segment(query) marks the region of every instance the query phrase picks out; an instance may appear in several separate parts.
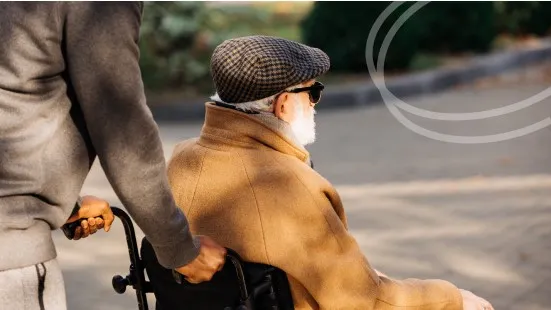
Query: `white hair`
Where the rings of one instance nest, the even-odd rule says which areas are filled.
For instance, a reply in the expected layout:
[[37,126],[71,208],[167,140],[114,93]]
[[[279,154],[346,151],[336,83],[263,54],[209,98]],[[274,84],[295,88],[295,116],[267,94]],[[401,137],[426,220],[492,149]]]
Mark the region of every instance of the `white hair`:
[[[274,95],[254,101],[232,104],[237,108],[241,110],[247,111],[262,112],[273,112],[273,104],[278,93]],[[289,91],[297,88],[306,87],[306,83],[302,83],[286,88],[285,91]],[[216,101],[228,104],[232,103],[227,103],[222,100],[219,96],[217,92],[209,99]]]

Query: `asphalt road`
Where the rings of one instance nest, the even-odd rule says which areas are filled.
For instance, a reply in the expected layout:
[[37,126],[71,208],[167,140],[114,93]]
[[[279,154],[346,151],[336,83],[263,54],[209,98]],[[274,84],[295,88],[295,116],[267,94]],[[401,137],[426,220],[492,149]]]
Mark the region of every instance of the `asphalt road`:
[[[475,145],[446,143],[429,139],[409,130],[393,117],[384,104],[368,107],[324,112],[317,115],[318,141],[309,148],[317,170],[339,188],[349,218],[350,228],[373,266],[393,277],[440,278],[448,280],[491,301],[497,309],[542,310],[551,308],[551,127],[525,136],[502,142]],[[128,270],[128,260],[123,231],[120,223],[116,223],[111,233],[100,233],[86,240],[76,242],[65,240],[59,231],[54,235],[65,276],[69,309],[137,309],[135,297],[131,288],[125,295],[116,295],[110,287],[111,276]],[[417,107],[440,112],[473,112],[501,107],[529,97],[546,88],[550,84],[523,80],[486,87],[470,86],[440,94],[406,101]],[[405,114],[412,122],[442,133],[457,135],[485,135],[501,133],[529,125],[551,116],[551,98],[512,114],[484,120],[452,122],[427,120]],[[202,123],[160,124],[166,155],[170,154],[177,141],[198,135]],[[117,200],[99,167],[95,165],[82,192],[104,197],[116,204]]]

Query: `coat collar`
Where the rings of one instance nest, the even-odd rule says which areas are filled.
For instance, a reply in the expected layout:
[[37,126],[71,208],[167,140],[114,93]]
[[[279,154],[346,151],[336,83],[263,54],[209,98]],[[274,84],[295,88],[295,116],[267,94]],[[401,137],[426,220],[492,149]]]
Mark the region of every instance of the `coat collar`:
[[199,143],[207,147],[221,149],[238,146],[250,147],[261,146],[268,147],[282,153],[297,157],[300,161],[309,162],[309,152],[293,140],[295,140],[285,133],[285,128],[275,122],[271,122],[260,114],[249,114],[239,111],[223,107],[216,106],[210,102],[206,102],[206,111],[205,122],[199,139]]

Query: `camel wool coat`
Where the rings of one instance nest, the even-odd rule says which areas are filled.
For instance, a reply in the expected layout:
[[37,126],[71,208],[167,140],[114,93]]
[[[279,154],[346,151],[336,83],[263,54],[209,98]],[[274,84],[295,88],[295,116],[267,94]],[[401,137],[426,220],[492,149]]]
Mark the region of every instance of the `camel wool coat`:
[[420,280],[416,279],[398,280],[378,276],[347,229],[347,221],[339,195],[331,184],[308,165],[309,155],[306,150],[253,115],[207,103],[205,124],[199,137],[185,141],[177,145],[168,167],[169,180],[177,203],[187,215],[192,233],[210,236],[222,245],[236,250],[244,260],[272,265],[282,269],[288,277],[296,309],[355,309],[462,310],[462,298],[458,289],[450,283],[442,280]]

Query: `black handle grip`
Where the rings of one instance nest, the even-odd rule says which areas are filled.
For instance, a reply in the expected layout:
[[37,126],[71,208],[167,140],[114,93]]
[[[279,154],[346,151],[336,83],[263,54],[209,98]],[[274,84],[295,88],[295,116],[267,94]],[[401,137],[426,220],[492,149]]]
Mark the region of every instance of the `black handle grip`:
[[[70,240],[72,240],[74,237],[77,227],[81,226],[82,221],[87,220],[89,219],[85,218],[84,219],[80,219],[75,221],[75,222],[68,223],[62,226],[61,229],[66,237]],[[101,216],[97,216],[99,217],[94,217],[97,218],[104,218]]]
[[[87,220],[86,218],[82,218],[84,219],[79,219],[73,222],[65,224],[61,227],[61,229],[65,236],[71,241],[74,237],[77,227],[81,226],[82,221]],[[69,218],[78,213],[79,208],[80,210],[81,204],[81,199],[79,198],[74,207]],[[100,216],[94,218],[100,218],[104,219],[103,218],[100,214]]]
[[66,224],[61,227],[61,229],[66,237],[70,240],[71,240],[74,238],[75,232],[77,227],[81,225],[81,221],[84,219],[81,219],[74,222]]

